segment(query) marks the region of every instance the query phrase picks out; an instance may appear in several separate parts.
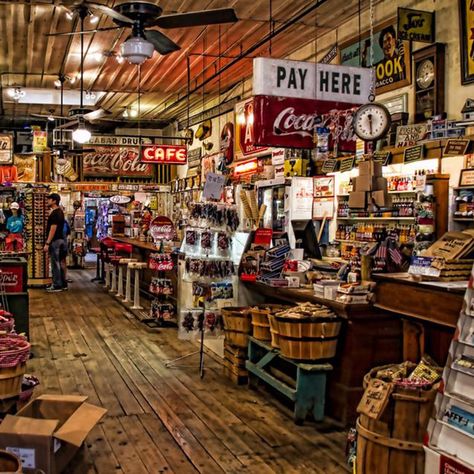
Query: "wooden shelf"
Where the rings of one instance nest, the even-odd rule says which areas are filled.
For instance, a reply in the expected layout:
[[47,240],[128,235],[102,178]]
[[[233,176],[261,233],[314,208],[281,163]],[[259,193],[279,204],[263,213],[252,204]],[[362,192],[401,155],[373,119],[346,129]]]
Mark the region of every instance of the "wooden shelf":
[[453,220],[456,221],[470,222],[474,223],[474,218],[459,218],[453,217]]
[[391,221],[389,220],[396,221],[415,221],[415,217],[339,217],[336,219],[341,220],[345,220],[366,221]]

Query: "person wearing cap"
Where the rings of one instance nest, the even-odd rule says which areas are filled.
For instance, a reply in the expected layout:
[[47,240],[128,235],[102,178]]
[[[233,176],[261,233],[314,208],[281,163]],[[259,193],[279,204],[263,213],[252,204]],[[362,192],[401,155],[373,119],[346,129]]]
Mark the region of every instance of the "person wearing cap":
[[5,243],[5,249],[8,251],[19,251],[23,250],[24,244],[23,238],[24,220],[23,216],[21,214],[20,205],[16,202],[12,202],[10,205],[10,209],[12,214],[7,220],[6,227],[9,232],[6,238]]
[[61,262],[67,254],[67,248],[64,236],[64,214],[62,210],[59,206],[60,201],[60,197],[58,193],[53,193],[47,196],[47,203],[51,211],[48,217],[44,250],[45,253],[49,253],[50,257],[52,277],[53,282],[51,286],[46,289],[50,292],[57,292],[67,290],[68,288],[63,268]]

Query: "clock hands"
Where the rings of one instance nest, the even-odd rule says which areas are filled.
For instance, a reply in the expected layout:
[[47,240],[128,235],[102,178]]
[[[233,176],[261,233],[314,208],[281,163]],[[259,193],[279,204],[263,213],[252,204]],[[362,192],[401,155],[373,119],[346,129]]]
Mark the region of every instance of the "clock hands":
[[370,134],[374,133],[372,131],[372,114],[368,114],[369,126],[370,130]]

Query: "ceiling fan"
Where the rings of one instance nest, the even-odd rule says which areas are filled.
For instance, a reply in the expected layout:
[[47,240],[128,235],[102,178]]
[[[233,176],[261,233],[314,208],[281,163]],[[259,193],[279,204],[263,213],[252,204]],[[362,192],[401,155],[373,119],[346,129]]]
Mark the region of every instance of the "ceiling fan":
[[152,56],[155,50],[162,55],[170,54],[181,49],[181,47],[160,31],[149,28],[156,27],[165,29],[182,28],[215,24],[230,23],[239,21],[233,8],[212,9],[182,13],[163,14],[162,8],[152,2],[139,0],[123,2],[112,8],[102,4],[84,0],[74,4],[70,9],[74,12],[79,12],[80,17],[89,15],[93,10],[111,18],[118,26],[114,27],[85,30],[81,27],[81,31],[75,32],[52,33],[46,36],[82,35],[102,31],[107,31],[126,27],[131,28],[132,34],[121,46],[121,55],[130,62],[136,64],[141,64]]

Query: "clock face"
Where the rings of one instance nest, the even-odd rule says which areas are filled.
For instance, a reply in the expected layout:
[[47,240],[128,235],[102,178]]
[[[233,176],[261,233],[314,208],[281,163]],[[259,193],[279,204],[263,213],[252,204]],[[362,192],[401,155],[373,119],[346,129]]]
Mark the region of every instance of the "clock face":
[[378,140],[384,136],[389,130],[391,122],[390,114],[386,107],[380,104],[374,103],[370,103],[361,106],[355,114],[353,124],[354,130],[357,136],[363,140],[368,141]]
[[435,78],[434,65],[431,59],[426,59],[420,63],[417,69],[416,75],[416,79],[417,83],[420,88],[425,89],[431,86]]

